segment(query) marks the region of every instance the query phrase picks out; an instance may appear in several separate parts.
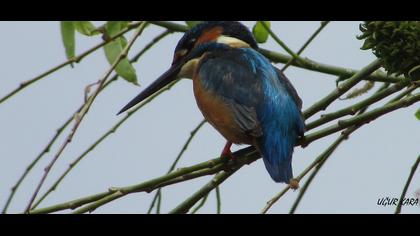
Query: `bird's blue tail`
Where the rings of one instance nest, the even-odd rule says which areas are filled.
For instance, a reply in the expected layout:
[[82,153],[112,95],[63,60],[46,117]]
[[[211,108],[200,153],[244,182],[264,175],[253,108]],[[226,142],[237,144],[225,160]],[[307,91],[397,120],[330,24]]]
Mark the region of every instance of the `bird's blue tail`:
[[263,130],[263,134],[258,141],[258,146],[263,156],[264,163],[268,172],[274,181],[277,182],[289,183],[289,181],[293,176],[291,163],[293,152],[298,136],[303,135],[305,126],[302,114],[299,109],[298,105],[289,94],[284,87],[280,85],[274,80],[266,80],[264,84],[266,93],[265,101],[261,107],[259,119]]
[[278,122],[273,122],[274,124],[268,125],[264,130],[264,135],[259,142],[259,148],[262,154],[265,166],[271,177],[275,182],[289,183],[289,180],[293,178],[292,165],[292,157],[295,144],[297,138],[297,134],[292,130],[285,130],[282,124],[275,124]]

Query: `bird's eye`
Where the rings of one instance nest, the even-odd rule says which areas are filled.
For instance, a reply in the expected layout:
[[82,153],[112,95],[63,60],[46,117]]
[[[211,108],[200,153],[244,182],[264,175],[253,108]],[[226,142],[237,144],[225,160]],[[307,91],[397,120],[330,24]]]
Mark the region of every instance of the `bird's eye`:
[[189,47],[192,47],[195,43],[196,39],[194,38],[191,39],[187,42],[189,43],[187,43]]

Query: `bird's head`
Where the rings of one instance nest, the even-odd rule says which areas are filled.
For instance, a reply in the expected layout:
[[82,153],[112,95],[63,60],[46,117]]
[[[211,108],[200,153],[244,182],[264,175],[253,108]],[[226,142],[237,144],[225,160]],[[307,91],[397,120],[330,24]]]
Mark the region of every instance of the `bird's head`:
[[228,46],[233,47],[251,47],[258,50],[258,45],[249,29],[241,23],[236,21],[206,21],[198,24],[185,33],[183,37],[179,41],[175,49],[174,56],[172,64],[176,64],[181,59],[187,55],[195,48],[200,45],[205,43],[214,42],[230,45]]
[[179,78],[191,78],[196,67],[200,59],[205,53],[220,50],[225,50],[231,47],[251,47],[258,50],[258,45],[249,29],[239,22],[233,21],[207,21],[198,24],[185,33],[178,43],[175,49],[173,60],[171,67],[156,80],[125,106],[118,114],[122,113],[155,93],[173,81]]

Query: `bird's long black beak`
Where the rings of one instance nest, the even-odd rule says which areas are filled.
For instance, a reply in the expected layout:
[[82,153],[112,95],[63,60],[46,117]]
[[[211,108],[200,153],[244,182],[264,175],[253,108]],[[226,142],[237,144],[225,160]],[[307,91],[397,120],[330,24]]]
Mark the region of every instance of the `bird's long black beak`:
[[118,115],[126,111],[142,101],[148,97],[152,95],[158,91],[162,88],[170,83],[176,79],[179,72],[181,68],[184,63],[178,63],[173,65],[172,65],[170,69],[169,69],[150,85],[121,109],[117,115]]

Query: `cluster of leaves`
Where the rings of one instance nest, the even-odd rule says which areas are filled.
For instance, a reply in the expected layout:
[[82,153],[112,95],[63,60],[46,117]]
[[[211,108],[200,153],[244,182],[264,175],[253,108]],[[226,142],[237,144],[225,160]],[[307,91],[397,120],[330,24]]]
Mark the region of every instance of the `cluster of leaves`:
[[414,79],[420,78],[420,21],[367,21],[360,25],[360,29],[363,35],[356,36],[359,40],[365,40],[361,49],[363,50],[372,49],[373,53],[379,58],[383,60],[383,66],[389,74],[395,73],[397,75],[403,74]]
[[[102,35],[103,40],[107,41],[112,39],[114,39],[105,45],[103,48],[107,59],[110,64],[113,64],[127,44],[127,40],[123,35],[119,37],[113,38],[129,27],[129,21],[107,21],[104,26],[96,27],[89,21],[61,21],[61,33],[67,58],[70,60],[76,59],[75,33],[77,32],[85,36],[91,36]],[[127,58],[125,58],[119,62],[115,69],[116,73],[127,81],[136,85],[138,84],[137,79],[136,71]]]

